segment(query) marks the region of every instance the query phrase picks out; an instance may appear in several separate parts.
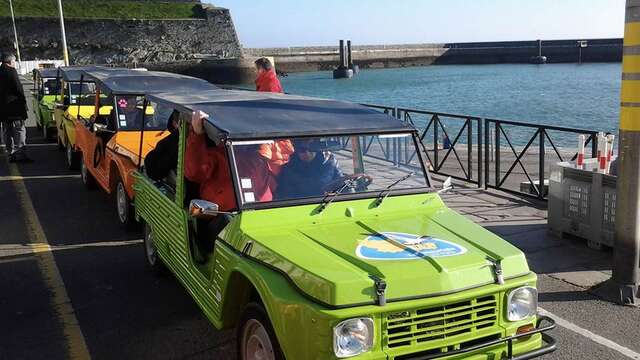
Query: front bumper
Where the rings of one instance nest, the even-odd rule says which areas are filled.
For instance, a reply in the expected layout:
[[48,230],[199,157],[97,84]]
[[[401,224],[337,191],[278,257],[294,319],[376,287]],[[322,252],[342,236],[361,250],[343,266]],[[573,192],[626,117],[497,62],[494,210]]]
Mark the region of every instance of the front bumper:
[[[404,359],[409,360],[428,360],[446,358],[459,356],[480,350],[492,346],[507,343],[507,350],[505,360],[526,360],[535,358],[552,352],[556,350],[556,340],[544,332],[554,329],[556,326],[555,321],[549,317],[545,316],[540,316],[537,321],[536,328],[528,332],[485,342],[470,347],[441,354],[421,356],[420,355]],[[537,349],[515,356],[513,354],[513,341],[522,338],[534,335],[540,333],[542,336],[543,346]],[[542,327],[543,322],[549,323]]]

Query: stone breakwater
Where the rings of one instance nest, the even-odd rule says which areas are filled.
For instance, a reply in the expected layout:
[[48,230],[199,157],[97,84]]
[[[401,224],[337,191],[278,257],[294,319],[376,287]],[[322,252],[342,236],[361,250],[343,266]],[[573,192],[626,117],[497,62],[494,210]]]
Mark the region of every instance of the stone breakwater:
[[[447,64],[486,64],[509,63],[528,63],[532,57],[538,54],[537,41],[511,41],[509,42],[492,42],[425,44],[353,46],[353,60],[362,68],[382,68]],[[549,63],[590,62],[619,62],[622,57],[622,39],[586,39],[586,47],[578,48],[578,40],[542,40],[542,54],[547,57]],[[338,47],[321,47],[261,48],[245,48],[244,53],[249,56],[273,56],[279,71],[289,72],[331,70],[338,64]]]
[[[65,19],[68,46],[72,64],[116,64],[150,62],[167,62],[194,59],[202,57],[217,58],[236,58],[242,56],[242,50],[228,9],[211,7],[206,9],[206,16],[202,19],[148,20],[90,19],[81,19],[69,18]],[[17,18],[16,22],[22,58],[26,60],[62,58],[60,27],[58,18]],[[0,18],[0,51],[13,50],[13,31],[10,18]]]

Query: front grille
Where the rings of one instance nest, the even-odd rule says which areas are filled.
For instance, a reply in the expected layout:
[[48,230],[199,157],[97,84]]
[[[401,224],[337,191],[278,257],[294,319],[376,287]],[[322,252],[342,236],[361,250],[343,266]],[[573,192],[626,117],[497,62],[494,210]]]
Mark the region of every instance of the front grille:
[[[457,303],[385,314],[383,321],[383,344],[386,348],[393,349],[405,346],[426,345],[430,342],[437,342],[437,346],[442,348],[454,345],[461,340],[452,338],[463,334],[472,333],[478,330],[490,328],[496,325],[498,313],[497,299],[495,295],[489,295]],[[469,341],[466,337],[463,341]],[[451,339],[450,343],[445,340]]]

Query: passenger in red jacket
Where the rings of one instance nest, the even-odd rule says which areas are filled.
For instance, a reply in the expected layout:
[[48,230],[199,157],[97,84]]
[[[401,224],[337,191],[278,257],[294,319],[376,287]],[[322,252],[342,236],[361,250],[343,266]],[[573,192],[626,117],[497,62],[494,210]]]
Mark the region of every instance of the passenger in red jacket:
[[206,136],[203,124],[208,115],[200,111],[193,113],[191,125],[192,129],[187,138],[186,150],[184,159],[185,177],[189,180],[199,185],[199,195],[201,199],[216,203],[221,211],[229,211],[237,209],[227,155],[223,145],[213,146],[207,146]]
[[283,93],[283,89],[278,78],[274,68],[269,59],[265,58],[260,58],[255,61],[255,65],[256,69],[258,75],[255,81],[256,85],[256,90],[260,92],[266,92]]

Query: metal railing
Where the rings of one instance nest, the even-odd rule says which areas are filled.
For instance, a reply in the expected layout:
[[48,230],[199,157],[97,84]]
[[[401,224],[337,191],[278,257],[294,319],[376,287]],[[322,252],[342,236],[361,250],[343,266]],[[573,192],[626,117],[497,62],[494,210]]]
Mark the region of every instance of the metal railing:
[[[368,104],[363,104],[412,124],[418,131],[426,157],[430,164],[432,173],[447,176],[473,184],[479,187],[490,188],[544,200],[548,194],[545,183],[552,162],[574,160],[577,155],[575,148],[577,135],[581,134],[585,135],[585,149],[591,144],[591,156],[595,158],[597,150],[597,131],[506,120],[485,118],[467,115],[454,114]],[[406,141],[391,141],[385,144],[384,159],[399,165],[411,166],[410,162],[414,157]],[[371,145],[364,141],[362,147],[365,155]],[[559,146],[569,144],[565,149]]]

